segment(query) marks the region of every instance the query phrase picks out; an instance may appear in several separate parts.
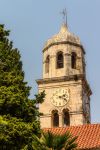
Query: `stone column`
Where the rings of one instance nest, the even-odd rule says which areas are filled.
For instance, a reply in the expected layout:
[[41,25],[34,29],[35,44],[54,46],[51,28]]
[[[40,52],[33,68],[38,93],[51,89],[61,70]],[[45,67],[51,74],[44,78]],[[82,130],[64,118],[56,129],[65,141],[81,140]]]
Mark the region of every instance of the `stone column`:
[[69,71],[71,64],[71,58],[69,57],[71,57],[69,53],[66,53],[65,56],[65,61],[66,59],[65,64],[66,68],[65,69],[65,75],[69,76],[67,75],[69,75]]
[[62,113],[59,113],[59,127],[63,127],[63,124]]
[[55,73],[56,69],[56,55],[51,55],[50,60],[50,71],[49,78],[55,77],[56,75],[56,71]]

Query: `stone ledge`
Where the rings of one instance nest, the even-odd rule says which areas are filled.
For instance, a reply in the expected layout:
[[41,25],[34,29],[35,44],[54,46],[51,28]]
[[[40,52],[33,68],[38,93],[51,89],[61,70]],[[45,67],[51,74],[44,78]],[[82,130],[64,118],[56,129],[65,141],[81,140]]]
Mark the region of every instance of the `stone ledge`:
[[37,84],[41,84],[52,83],[62,82],[67,81],[74,81],[72,80],[77,81],[81,79],[85,79],[85,75],[81,74],[78,75],[73,75],[60,77],[48,78],[40,79],[36,80]]

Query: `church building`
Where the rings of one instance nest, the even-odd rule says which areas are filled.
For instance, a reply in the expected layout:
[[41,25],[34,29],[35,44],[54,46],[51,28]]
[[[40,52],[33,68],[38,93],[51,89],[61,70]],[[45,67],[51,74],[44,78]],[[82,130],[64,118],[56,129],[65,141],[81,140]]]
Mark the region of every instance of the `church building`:
[[91,125],[91,121],[90,102],[90,97],[92,93],[91,89],[88,82],[86,78],[86,71],[85,54],[85,50],[80,40],[77,36],[70,32],[66,23],[63,23],[60,30],[58,34],[55,35],[45,43],[43,50],[43,78],[37,80],[38,88],[39,92],[45,91],[46,96],[45,97],[45,101],[41,104],[39,106],[39,111],[44,114],[40,117],[41,128],[45,130],[49,130],[54,133],[63,133],[69,130],[74,136],[78,136],[78,148],[81,149],[100,149],[100,124]]

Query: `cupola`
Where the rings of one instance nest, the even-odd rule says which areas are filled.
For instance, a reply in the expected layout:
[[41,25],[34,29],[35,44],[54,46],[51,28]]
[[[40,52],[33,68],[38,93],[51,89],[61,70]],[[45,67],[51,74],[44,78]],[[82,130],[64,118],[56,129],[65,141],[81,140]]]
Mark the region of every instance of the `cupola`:
[[57,45],[65,43],[64,44],[70,43],[74,44],[81,45],[81,43],[79,37],[78,37],[69,31],[67,26],[64,22],[61,26],[59,33],[55,35],[46,41],[45,45],[44,46],[43,51],[44,51],[53,45]]

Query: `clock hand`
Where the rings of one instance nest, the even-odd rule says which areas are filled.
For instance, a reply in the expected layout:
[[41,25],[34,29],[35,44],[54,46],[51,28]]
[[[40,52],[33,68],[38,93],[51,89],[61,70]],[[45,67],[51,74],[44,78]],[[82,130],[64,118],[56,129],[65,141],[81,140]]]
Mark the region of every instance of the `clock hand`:
[[59,98],[62,98],[62,96],[59,96]]

